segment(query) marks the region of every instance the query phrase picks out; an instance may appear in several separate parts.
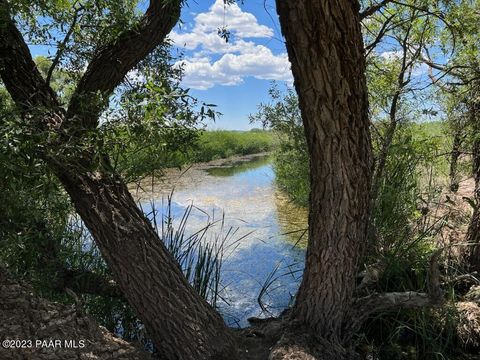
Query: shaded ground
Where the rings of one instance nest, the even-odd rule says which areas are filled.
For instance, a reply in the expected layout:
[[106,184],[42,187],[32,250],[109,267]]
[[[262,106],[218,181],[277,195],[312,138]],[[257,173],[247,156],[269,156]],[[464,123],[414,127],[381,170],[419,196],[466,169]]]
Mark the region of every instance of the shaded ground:
[[143,360],[152,359],[149,353],[111,334],[104,328],[100,326],[81,310],[81,306],[59,304],[44,299],[34,294],[32,290],[28,285],[13,279],[4,268],[0,267],[0,360],[18,360],[22,359],[43,360],[101,360],[105,359],[118,360]]

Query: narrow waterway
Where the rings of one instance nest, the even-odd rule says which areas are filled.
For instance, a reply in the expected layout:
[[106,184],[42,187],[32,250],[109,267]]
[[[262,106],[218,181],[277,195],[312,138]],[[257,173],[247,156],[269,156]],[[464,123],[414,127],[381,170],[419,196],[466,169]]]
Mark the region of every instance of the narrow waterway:
[[197,232],[208,223],[216,224],[209,229],[209,239],[227,238],[227,245],[222,267],[221,280],[222,290],[220,295],[225,300],[218,303],[219,309],[230,326],[247,326],[247,317],[259,317],[276,315],[290,304],[297,289],[303,267],[305,246],[306,210],[294,206],[277,190],[271,160],[268,156],[258,156],[193,166],[186,171],[174,170],[168,171],[161,181],[143,183],[141,189],[131,189],[147,214],[155,207],[157,223],[161,223],[166,211],[167,198],[172,191],[171,210],[175,222],[179,223],[186,209],[193,204],[192,210],[186,223],[186,235]]

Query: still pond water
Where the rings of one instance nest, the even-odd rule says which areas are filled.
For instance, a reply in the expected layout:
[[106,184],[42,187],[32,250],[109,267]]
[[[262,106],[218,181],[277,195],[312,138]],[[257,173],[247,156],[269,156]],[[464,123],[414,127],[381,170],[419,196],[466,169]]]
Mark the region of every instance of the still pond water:
[[[275,176],[270,158],[266,156],[253,157],[202,165],[197,165],[186,171],[174,171],[167,173],[163,182],[150,187],[151,191],[144,184],[142,192],[135,192],[145,212],[149,212],[154,206],[158,210],[157,221],[161,223],[167,197],[174,187],[171,204],[171,210],[175,221],[179,222],[186,208],[193,204],[193,209],[187,221],[186,233],[191,234],[203,228],[207,223],[220,219],[209,231],[212,239],[216,236],[223,236],[230,231],[228,242],[236,245],[229,247],[222,264],[221,296],[226,300],[219,302],[218,307],[229,326],[248,326],[247,317],[264,317],[276,315],[289,305],[298,287],[303,268],[306,236],[305,231],[307,224],[306,210],[295,207],[277,190],[275,183]],[[268,282],[268,290],[261,296],[262,307],[258,299],[260,292]]]

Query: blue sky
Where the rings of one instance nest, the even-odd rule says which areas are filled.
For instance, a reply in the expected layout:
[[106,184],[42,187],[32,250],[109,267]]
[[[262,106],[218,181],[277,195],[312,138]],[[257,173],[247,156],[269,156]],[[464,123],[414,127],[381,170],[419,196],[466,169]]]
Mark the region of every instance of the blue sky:
[[[185,72],[182,86],[191,89],[190,93],[200,101],[217,105],[216,110],[223,114],[213,123],[207,123],[210,129],[227,129],[246,130],[261,125],[248,123],[248,115],[256,112],[259,103],[268,101],[268,90],[273,80],[281,84],[292,85],[292,77],[289,63],[276,12],[274,0],[254,0],[238,1],[234,4],[225,7],[224,0],[188,0],[182,10],[181,21],[174,28],[170,35],[175,45],[173,51],[175,55],[178,51],[184,54],[177,62],[176,66],[183,66]],[[386,58],[394,58],[400,54],[398,44],[386,42],[378,46],[377,53]],[[415,68],[414,77],[417,83],[423,85],[429,81],[426,66],[420,64]],[[45,45],[36,45],[30,47],[34,56],[39,55],[53,56],[55,49]],[[231,35],[228,43],[217,34],[218,28],[226,27]],[[148,5],[148,1],[140,0],[139,11]]]
[[[183,9],[181,18],[182,22],[173,29],[171,37],[178,48],[184,53],[184,58],[178,64],[183,64],[185,71],[183,86],[191,88],[191,94],[200,100],[218,105],[217,110],[223,114],[214,124],[209,124],[210,128],[232,129],[245,130],[259,125],[249,124],[248,115],[255,112],[259,103],[268,101],[267,91],[273,81],[283,84],[291,84],[292,76],[275,9],[273,0],[249,0],[241,4],[236,4],[225,7],[223,0],[191,1]],[[217,35],[217,29],[225,26],[232,34],[228,43]]]
[[[255,112],[259,103],[268,101],[267,93],[272,81],[292,85],[292,76],[276,12],[274,0],[250,0],[226,6],[222,0],[188,0],[182,10],[181,21],[175,26],[170,35],[175,45],[173,53],[182,52],[183,56],[176,65],[183,65],[185,70],[182,86],[191,89],[189,93],[202,102],[218,105],[216,110],[223,114],[214,122],[208,122],[208,128],[219,129],[246,130],[261,125],[249,124],[248,115]],[[56,48],[46,45],[29,45],[32,55],[54,56]],[[217,34],[219,27],[225,27],[230,31],[231,35],[228,43]],[[148,4],[141,0],[139,9],[145,8]]]

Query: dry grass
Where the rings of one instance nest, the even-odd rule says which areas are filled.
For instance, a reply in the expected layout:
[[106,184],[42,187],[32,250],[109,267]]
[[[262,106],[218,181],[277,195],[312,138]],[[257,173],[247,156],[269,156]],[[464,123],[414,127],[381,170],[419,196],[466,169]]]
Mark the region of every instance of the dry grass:
[[463,347],[468,349],[480,347],[480,308],[478,303],[472,302],[457,302],[455,305],[458,312],[458,322],[456,327],[457,335]]
[[[440,197],[439,201],[435,210],[430,213],[431,222],[439,221],[442,225],[440,230],[435,237],[436,245],[440,248],[445,248],[444,254],[450,263],[461,264],[465,250],[465,246],[461,245],[465,242],[465,238],[473,209],[467,200],[473,196],[474,188],[474,182],[473,178],[468,178],[460,182],[458,191],[455,193],[448,191],[444,192]],[[450,274],[453,276],[459,274]]]

